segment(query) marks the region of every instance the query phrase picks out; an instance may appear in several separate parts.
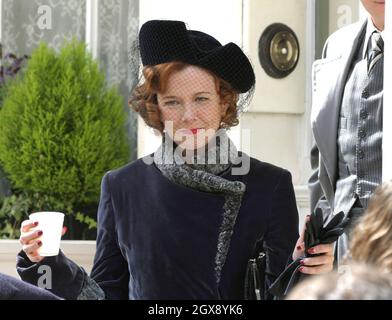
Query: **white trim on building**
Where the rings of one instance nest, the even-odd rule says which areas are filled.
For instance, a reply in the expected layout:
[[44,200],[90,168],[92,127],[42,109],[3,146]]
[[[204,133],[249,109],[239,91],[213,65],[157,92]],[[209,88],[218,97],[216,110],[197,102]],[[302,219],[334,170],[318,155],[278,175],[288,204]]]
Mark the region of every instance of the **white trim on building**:
[[93,58],[97,58],[98,54],[98,0],[86,0],[86,36],[85,40],[87,45],[88,50],[92,53]]

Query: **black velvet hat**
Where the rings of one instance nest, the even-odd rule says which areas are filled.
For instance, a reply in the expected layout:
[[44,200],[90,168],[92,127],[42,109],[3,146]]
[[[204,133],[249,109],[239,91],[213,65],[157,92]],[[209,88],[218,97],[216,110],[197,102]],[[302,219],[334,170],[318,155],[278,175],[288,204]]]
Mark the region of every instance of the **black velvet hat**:
[[192,30],[187,30],[185,23],[181,21],[157,20],[150,20],[143,24],[139,33],[139,46],[141,58],[143,65],[155,65],[175,61],[181,61],[193,65],[199,66],[211,71],[219,77],[231,84],[239,93],[244,93],[252,89],[255,83],[255,75],[250,61],[240,48],[235,43],[229,43],[223,46],[213,37],[203,32]]

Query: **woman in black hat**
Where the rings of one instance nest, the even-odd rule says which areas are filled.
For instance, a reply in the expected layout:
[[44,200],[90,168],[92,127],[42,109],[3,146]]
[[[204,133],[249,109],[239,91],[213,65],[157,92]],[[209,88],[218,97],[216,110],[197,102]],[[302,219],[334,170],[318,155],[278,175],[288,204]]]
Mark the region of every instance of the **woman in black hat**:
[[[284,269],[289,259],[301,254],[302,239],[298,240],[298,215],[290,172],[257,160],[237,150],[226,134],[227,129],[238,124],[238,115],[248,101],[255,82],[254,72],[248,59],[239,47],[232,43],[222,46],[216,39],[202,32],[187,30],[184,22],[153,20],[141,26],[139,37],[140,52],[143,65],[143,82],[135,88],[130,104],[142,117],[146,124],[162,133],[162,144],[153,154],[137,160],[119,169],[108,172],[103,178],[98,217],[97,249],[91,276],[61,253],[57,257],[43,258],[37,255],[37,231],[28,233],[33,221],[25,222],[21,242],[25,245],[18,257],[18,271],[22,278],[32,283],[37,283],[37,266],[43,263],[52,267],[52,292],[67,299],[244,299],[244,284],[248,261],[259,248],[264,248],[267,257],[265,284],[266,290]],[[332,246],[316,246],[313,251],[322,255],[304,260],[303,273],[322,273],[332,270]]]

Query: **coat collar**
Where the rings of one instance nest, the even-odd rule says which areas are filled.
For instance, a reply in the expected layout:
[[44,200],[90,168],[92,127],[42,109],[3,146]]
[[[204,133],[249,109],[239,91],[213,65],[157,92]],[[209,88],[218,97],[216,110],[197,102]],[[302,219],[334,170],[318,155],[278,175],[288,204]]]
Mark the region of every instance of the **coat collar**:
[[[170,140],[167,136],[154,155],[154,160],[155,164],[162,174],[171,181],[186,187],[199,191],[215,194],[223,195],[224,199],[224,204],[222,210],[222,216],[217,245],[217,250],[215,258],[215,272],[218,294],[219,296],[219,288],[222,272],[229,250],[232,236],[237,217],[241,207],[242,199],[246,189],[246,185],[240,181],[232,181],[224,178],[222,175],[231,165],[230,161],[237,159],[238,155],[237,149],[227,135],[225,130],[220,132],[219,139],[215,135],[216,143],[209,147],[206,155],[194,160],[213,160],[217,163],[197,164],[185,164],[184,160],[181,156],[181,152],[177,152],[164,143]],[[169,141],[169,146],[173,146],[172,141]]]

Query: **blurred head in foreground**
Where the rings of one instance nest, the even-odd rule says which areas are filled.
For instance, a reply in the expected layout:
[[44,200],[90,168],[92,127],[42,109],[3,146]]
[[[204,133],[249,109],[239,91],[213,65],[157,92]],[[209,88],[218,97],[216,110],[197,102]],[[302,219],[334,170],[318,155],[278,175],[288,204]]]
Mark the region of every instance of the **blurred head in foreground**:
[[350,264],[343,273],[332,272],[327,274],[312,277],[303,281],[291,291],[286,300],[392,300],[392,274],[382,272],[377,268],[373,266],[362,264]]

